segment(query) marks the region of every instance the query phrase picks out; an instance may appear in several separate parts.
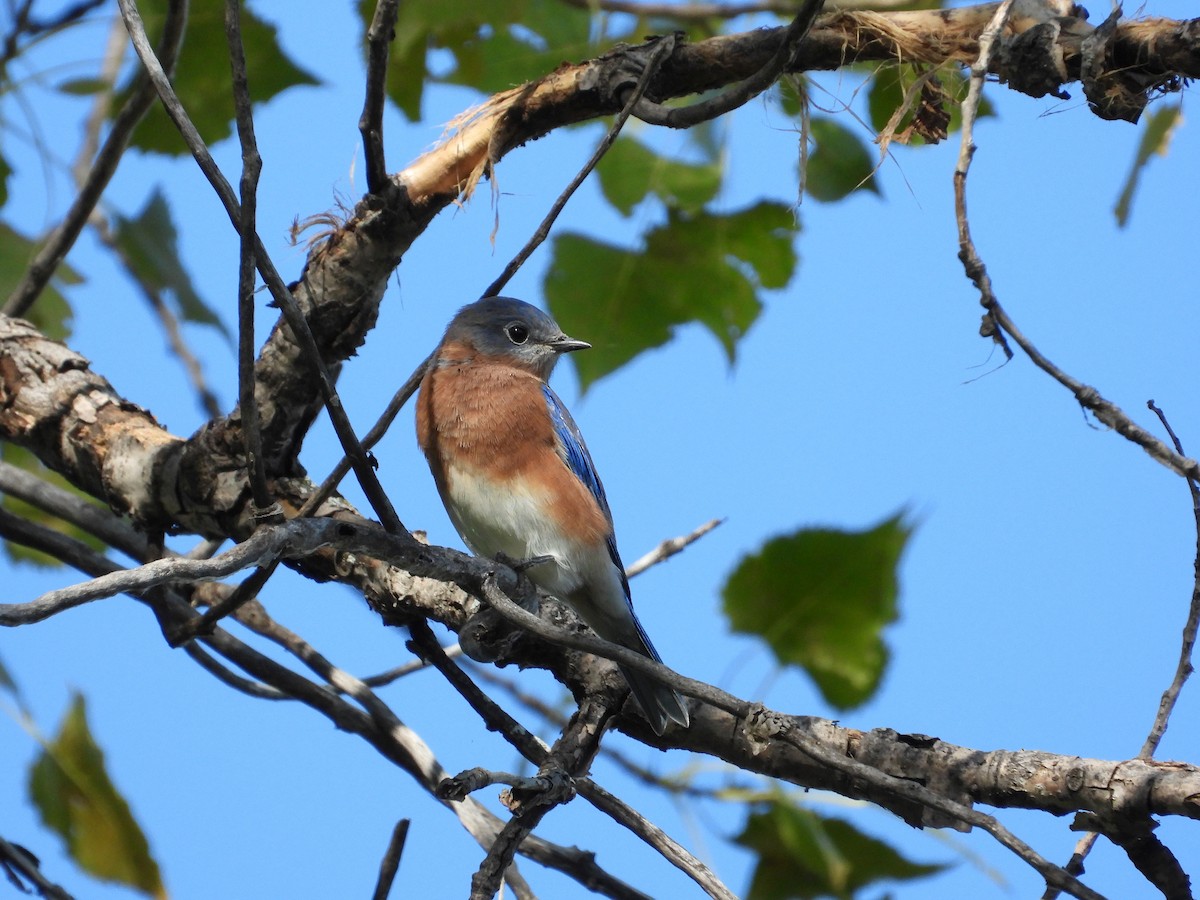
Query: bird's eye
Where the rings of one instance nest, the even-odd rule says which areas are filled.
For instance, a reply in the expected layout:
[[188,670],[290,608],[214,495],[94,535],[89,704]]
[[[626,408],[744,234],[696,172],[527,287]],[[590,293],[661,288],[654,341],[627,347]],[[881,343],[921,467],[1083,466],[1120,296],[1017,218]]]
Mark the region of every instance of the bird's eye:
[[523,344],[528,340],[529,334],[529,329],[518,323],[514,323],[507,326],[505,330],[507,335],[512,342],[519,345]]

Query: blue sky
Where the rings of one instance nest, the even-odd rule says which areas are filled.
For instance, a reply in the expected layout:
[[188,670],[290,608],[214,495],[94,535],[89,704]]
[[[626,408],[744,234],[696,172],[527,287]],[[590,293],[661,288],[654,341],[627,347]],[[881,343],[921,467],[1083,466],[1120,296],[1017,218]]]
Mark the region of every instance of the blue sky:
[[[1174,667],[1191,589],[1196,535],[1184,482],[1084,414],[1068,393],[1019,356],[1008,365],[977,333],[980,308],[957,260],[951,176],[958,147],[954,139],[939,148],[896,149],[879,174],[883,198],[863,193],[837,205],[801,204],[800,266],[789,288],[773,293],[731,368],[711,335],[694,326],[578,397],[569,366],[555,375],[603,474],[626,561],[714,516],[728,521],[699,544],[633,582],[639,614],[665,660],[682,672],[788,712],[835,716],[802,674],[778,672],[761,642],[727,633],[718,588],[740,558],[768,538],[809,524],[862,528],[904,509],[917,530],[902,563],[901,620],[885,634],[893,656],[882,689],[868,705],[837,717],[847,726],[920,732],[979,749],[1034,749],[1116,760],[1137,754]],[[151,615],[130,599],[115,597],[0,636],[0,657],[20,683],[43,730],[54,730],[76,688],[83,691],[112,775],[145,827],[174,898],[361,896],[369,892],[393,822],[413,818],[396,896],[462,897],[481,854],[449,814],[367,747],[293,704],[267,704],[231,692],[163,643]],[[1200,453],[1194,236],[1191,225],[1200,179],[1197,133],[1187,121],[1144,175],[1128,228],[1118,231],[1111,212],[1142,132],[1092,117],[1082,99],[1036,101],[989,85],[999,116],[979,122],[969,188],[972,230],[1001,300],[1024,332],[1050,358],[1160,434],[1145,401],[1158,401],[1191,454]],[[353,422],[364,431],[461,305],[477,296],[521,245],[602,133],[598,124],[553,135],[513,152],[470,205],[443,213],[407,255],[389,289],[379,324],[338,384]],[[286,47],[326,85],[290,91],[259,111],[256,124],[263,160],[259,229],[285,279],[298,275],[304,253],[286,242],[291,221],[355,200],[365,189],[357,125],[363,78],[352,17],[262,3],[252,7],[278,24]],[[126,397],[150,409],[174,434],[189,435],[204,418],[135,290],[85,235],[69,260],[88,280],[73,292],[75,347]],[[106,195],[115,209],[130,215],[161,184],[181,233],[181,255],[202,296],[233,326],[237,241],[212,192],[191,163],[131,154]],[[921,861],[954,863],[949,874],[894,891],[898,898],[1037,896],[1038,878],[986,835],[918,834],[887,813],[812,794],[814,809],[849,819]],[[353,593],[280,574],[265,599],[275,616],[355,675],[371,674],[409,659],[402,632],[382,628]],[[752,102],[732,118],[723,208],[736,209],[764,196],[794,200],[798,135],[769,98]],[[420,673],[383,692],[398,714],[430,743],[447,769],[514,767],[514,757],[432,673]],[[595,776],[705,858],[736,892],[747,888],[749,857],[721,840],[743,826],[738,805],[674,805],[598,761]],[[0,832],[37,852],[52,878],[81,897],[130,897],[78,875],[24,801],[23,775],[37,748],[11,716],[0,719]],[[698,896],[688,880],[579,801],[546,818],[545,837],[595,850],[600,863],[655,896]],[[437,542],[460,547],[419,454],[407,411],[377,451],[381,476],[403,520]],[[72,195],[58,172],[47,181],[17,126],[26,114],[5,97],[6,152],[19,168],[7,213],[28,233],[56,221]],[[385,127],[391,171],[438,140],[441,124],[479,98],[459,88],[429,94],[427,124],[408,127],[390,110]],[[648,206],[621,220],[586,184],[559,225],[629,242],[659,214]],[[1000,819],[1051,860],[1066,861],[1076,838],[1065,819],[1001,810]],[[1154,896],[1121,854],[1103,843],[1087,864],[1091,884],[1114,898]],[[610,746],[663,773],[696,766],[710,784],[744,781],[712,760],[657,753],[614,735]],[[1200,700],[1186,687],[1159,756],[1197,762]],[[39,119],[59,155],[73,153],[78,106],[29,87]],[[225,405],[236,395],[233,355],[214,331],[188,330]],[[77,574],[4,565],[5,602],[78,580]],[[1195,824],[1167,821],[1158,832],[1192,872],[1200,871]],[[320,478],[341,454],[322,423],[306,443],[301,461]],[[527,862],[522,867],[543,897],[580,897],[583,890]],[[528,262],[507,291],[539,304],[545,252]],[[854,76],[826,75],[827,107],[854,95]],[[543,672],[505,673],[523,688],[558,696]],[[665,153],[686,151],[686,135],[642,133]],[[100,21],[80,34],[82,53],[94,54],[106,30]],[[1146,12],[1183,18],[1183,0],[1161,0]],[[213,148],[231,178],[238,170],[235,146]],[[274,316],[260,304],[259,328],[264,336]]]

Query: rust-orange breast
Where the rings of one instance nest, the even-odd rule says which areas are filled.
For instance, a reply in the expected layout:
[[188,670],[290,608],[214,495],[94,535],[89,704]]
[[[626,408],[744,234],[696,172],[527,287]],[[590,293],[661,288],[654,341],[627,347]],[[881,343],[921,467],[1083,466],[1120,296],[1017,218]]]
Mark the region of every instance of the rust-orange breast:
[[553,508],[546,511],[569,539],[589,542],[605,539],[611,525],[591,494],[558,455],[556,438],[538,376],[500,360],[477,357],[467,348],[447,346],[440,355],[443,363],[432,368],[423,380],[417,404],[417,439],[427,458],[442,497],[447,504],[454,502],[460,516],[471,516],[453,482],[455,470],[497,485],[519,482],[524,486],[541,488],[537,493],[552,499]]

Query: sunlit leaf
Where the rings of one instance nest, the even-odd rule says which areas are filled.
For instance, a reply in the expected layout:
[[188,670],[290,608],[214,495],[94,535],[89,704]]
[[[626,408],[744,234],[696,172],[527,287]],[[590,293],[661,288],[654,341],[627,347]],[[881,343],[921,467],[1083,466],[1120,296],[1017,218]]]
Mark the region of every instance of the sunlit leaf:
[[651,193],[668,204],[690,212],[698,211],[716,195],[721,183],[721,167],[718,163],[696,164],[677,161],[660,155],[633,138],[621,137],[614,144],[596,169],[605,198],[624,215],[629,216],[635,207]]
[[805,186],[808,193],[819,201],[828,202],[839,200],[855,190],[868,190],[879,193],[874,175],[875,161],[862,140],[845,126],[828,117],[815,117],[810,120],[810,133],[816,145],[808,157]]
[[[27,521],[41,525],[83,542],[98,553],[103,553],[106,548],[102,541],[80,528],[7,493],[1,493],[0,498],[0,507]],[[29,450],[7,442],[0,442],[0,458],[5,462],[35,475],[49,484],[75,494],[89,502],[96,502],[69,483],[62,475],[45,467]],[[15,562],[22,562],[44,567],[58,567],[62,565],[62,561],[40,551],[5,540],[2,544],[6,557]]]
[[156,189],[140,212],[133,218],[116,215],[115,241],[135,275],[155,290],[168,293],[175,300],[181,319],[215,327],[228,337],[232,337],[225,325],[212,309],[195,292],[190,279],[181,262],[177,244],[177,233],[165,198],[160,190]]
[[704,324],[719,340],[732,364],[737,343],[757,318],[762,306],[756,294],[761,287],[778,288],[788,284],[797,262],[792,242],[797,225],[791,210],[783,204],[765,202],[725,216],[706,212],[690,215],[672,211],[666,223],[648,233],[643,249],[627,249],[570,232],[556,237],[544,289],[551,311],[568,332],[593,343],[593,349],[573,357],[584,388],[648,349],[666,344],[676,326],[692,322]]
[[[173,82],[177,95],[203,140],[210,145],[231,135],[235,116],[229,55],[224,23],[224,4],[215,2],[192,3],[189,10],[187,30]],[[246,60],[247,75],[252,101],[259,105],[292,86],[320,84],[315,77],[292,61],[283,51],[279,43],[276,28],[258,17],[243,5],[241,15],[241,31]],[[160,105],[156,103],[135,131],[132,144],[140,149],[171,154],[185,154],[188,149]],[[160,33],[165,18],[166,0],[141,0],[139,7],[149,35],[153,38]],[[120,94],[120,101],[129,94],[127,86]]]
[[[64,340],[69,336],[72,314],[69,306],[60,289],[64,286],[81,283],[82,279],[67,263],[60,263],[53,276],[31,309],[22,316],[31,322],[46,336],[58,340]],[[19,233],[5,223],[0,223],[0,297],[8,297],[16,287],[38,248],[37,244]]]
[[752,813],[736,842],[758,854],[747,900],[806,900],[829,897],[850,900],[865,888],[884,881],[906,881],[927,877],[942,871],[946,866],[911,862],[886,843],[865,834],[843,820],[822,817],[809,810],[782,801],[769,804],[764,811]]
[[148,843],[125,801],[106,773],[103,753],[90,733],[83,696],[76,694],[57,735],[43,750],[30,771],[30,796],[44,823],[64,839],[69,854],[84,870],[101,879],[121,883],[154,897],[166,897],[158,866],[151,855]]
[[1140,177],[1153,155],[1165,156],[1175,129],[1182,120],[1182,104],[1160,106],[1146,121],[1141,139],[1132,167],[1121,192],[1114,211],[1119,226],[1123,227],[1127,224],[1133,200]]
[[770,540],[756,553],[742,559],[723,587],[724,610],[734,630],[764,638],[782,664],[800,666],[812,677],[826,700],[838,709],[849,709],[869,699],[878,687],[889,655],[881,636],[882,629],[897,618],[898,563],[912,529],[897,515],[868,530],[805,529]]

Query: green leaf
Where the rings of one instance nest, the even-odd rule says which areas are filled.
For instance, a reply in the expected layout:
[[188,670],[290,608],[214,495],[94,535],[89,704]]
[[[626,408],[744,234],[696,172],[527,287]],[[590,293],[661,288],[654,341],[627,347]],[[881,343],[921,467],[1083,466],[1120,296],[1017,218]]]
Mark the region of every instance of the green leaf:
[[723,587],[724,610],[734,630],[764,638],[782,665],[800,665],[814,680],[825,699],[840,710],[857,706],[869,699],[878,687],[889,655],[881,636],[882,629],[897,618],[897,566],[911,531],[898,514],[865,531],[805,529],[768,541],[758,553],[743,558]]
[[1135,191],[1141,175],[1151,158],[1155,155],[1165,156],[1174,130],[1181,120],[1181,104],[1174,104],[1160,107],[1147,119],[1135,158],[1114,210],[1118,225],[1122,228],[1127,224]]
[[[487,4],[470,3],[465,0],[415,0],[401,4],[389,53],[389,69],[386,87],[387,94],[411,122],[421,117],[421,104],[427,71],[426,60],[428,50],[434,46],[449,46],[453,49],[476,38],[487,25],[492,32],[499,22],[501,31],[509,21],[519,21],[521,9],[527,0],[511,0]],[[360,0],[359,11],[365,35],[373,16],[375,3]]]
[[5,157],[0,156],[0,207],[4,206],[7,202],[8,198],[8,181],[13,172],[12,168]]
[[[465,85],[487,93],[497,92],[544,76],[565,62],[577,62],[595,55],[598,47],[592,27],[592,16],[589,11],[564,5],[556,0],[510,0],[506,3],[475,4],[487,10],[489,17],[486,25],[460,41],[449,31],[435,32],[435,45],[449,49],[454,53],[457,63],[456,69],[439,80]],[[632,39],[633,34],[614,34],[610,31],[605,37],[606,46],[623,39]]]
[[782,801],[770,803],[764,811],[752,813],[736,842],[759,855],[746,900],[784,900],[832,897],[847,900],[863,889],[882,881],[913,880],[930,876],[944,870],[944,865],[913,863],[886,843],[865,834],[843,820],[822,817],[813,812]]
[[637,205],[652,193],[667,204],[691,212],[699,211],[715,196],[721,185],[721,167],[720,163],[694,164],[676,161],[659,155],[634,138],[621,137],[613,145],[597,167],[601,188],[607,200],[624,215],[629,216]]
[[[0,507],[27,521],[45,526],[82,542],[100,554],[108,548],[102,541],[80,528],[9,494],[0,494]],[[0,457],[3,461],[35,475],[47,483],[71,492],[92,503],[98,503],[94,499],[80,491],[67,481],[62,475],[47,468],[29,450],[7,442],[0,442]],[[45,553],[13,542],[5,541],[2,546],[9,560],[50,568],[62,566],[62,561]]]
[[[63,286],[81,283],[82,279],[77,272],[64,262],[59,264],[53,276],[34,305],[24,316],[47,337],[58,340],[64,340],[69,336],[72,314],[69,305],[60,290]],[[0,222],[0,297],[8,297],[18,284],[38,248],[36,243],[16,231],[7,224]]]
[[[904,94],[916,77],[912,66],[903,64],[885,66],[879,69],[871,79],[867,94],[868,119],[873,130],[878,133],[884,129],[894,112],[903,102]],[[911,111],[902,118],[897,129],[899,131],[911,121],[912,115]]]
[[174,297],[180,317],[187,321],[215,327],[232,340],[231,334],[218,316],[196,293],[180,260],[177,244],[177,233],[165,198],[157,187],[141,211],[133,218],[116,215],[115,241],[132,273],[150,287]]
[[810,134],[817,147],[808,157],[805,188],[812,197],[823,202],[833,202],[843,198],[853,191],[863,189],[880,193],[874,175],[875,164],[864,142],[846,127],[827,117],[813,117],[810,122]]
[[[410,120],[420,119],[423,90],[427,80],[463,85],[487,94],[498,92],[550,73],[565,60],[582,59],[594,55],[597,45],[593,38],[592,15],[588,10],[573,8],[551,0],[495,0],[486,4],[467,0],[414,0],[401,4],[389,57],[387,94]],[[440,58],[437,74],[427,74],[427,53],[431,48],[449,51],[450,65]],[[369,26],[375,5],[361,0],[359,8],[364,30]],[[606,42],[620,39],[609,33]]]
[[90,96],[108,88],[109,82],[103,78],[75,78],[64,80],[55,87],[60,92],[71,95],[84,96]]
[[703,323],[722,344],[731,363],[735,360],[736,344],[755,321],[762,307],[757,295],[759,288],[780,288],[787,284],[797,264],[792,239],[798,225],[789,207],[765,201],[741,211],[724,215],[704,212],[691,215],[671,210],[666,223],[647,234],[644,249],[630,250],[571,233],[557,236],[543,289],[552,313],[568,332],[591,342],[594,348],[573,358],[584,389],[646,350],[666,344],[676,326],[692,322]]
[[124,799],[114,786],[106,772],[103,753],[90,733],[83,696],[76,694],[57,735],[35,762],[30,772],[30,795],[45,824],[63,838],[71,856],[84,870],[101,879],[121,883],[154,897],[166,897],[158,866],[151,855],[148,843]]
[[[235,115],[228,47],[224,25],[224,4],[215,1],[191,4],[186,34],[173,82],[177,95],[203,140],[210,145],[231,135]],[[294,63],[280,48],[275,27],[260,19],[243,5],[241,19],[241,31],[252,103],[262,104],[291,86],[320,84],[314,76]],[[142,150],[180,155],[188,152],[182,139],[160,105],[156,102],[135,132],[131,143]],[[167,0],[144,0],[139,5],[148,33],[153,37],[161,33]],[[117,111],[130,91],[127,85],[112,108]]]

